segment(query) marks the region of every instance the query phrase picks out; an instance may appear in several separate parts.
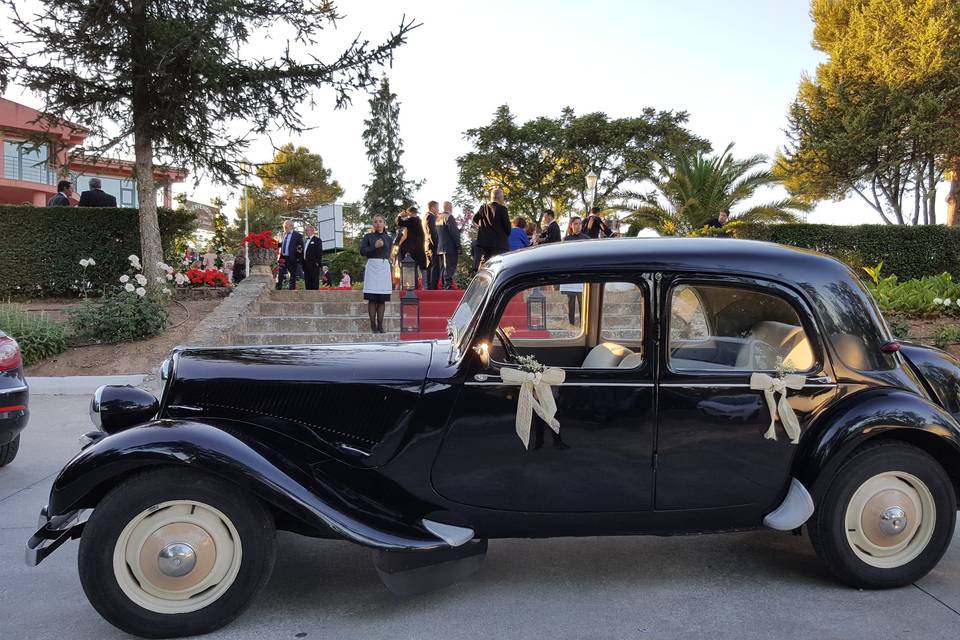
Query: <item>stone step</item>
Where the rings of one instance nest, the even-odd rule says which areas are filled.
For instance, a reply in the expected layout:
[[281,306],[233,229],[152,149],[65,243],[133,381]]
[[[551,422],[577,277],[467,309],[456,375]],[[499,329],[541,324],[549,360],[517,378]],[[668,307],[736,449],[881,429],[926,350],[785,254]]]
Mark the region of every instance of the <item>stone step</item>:
[[239,335],[236,344],[241,345],[273,345],[320,344],[335,343],[340,344],[382,342],[396,342],[400,340],[399,332],[392,332],[384,334],[362,333],[355,332],[335,333],[326,332],[322,333],[279,333],[245,332]]
[[[369,330],[369,316],[355,317],[307,316],[264,316],[247,318],[244,328],[245,332],[258,333],[348,333],[363,332]],[[397,315],[391,316],[389,314],[384,317],[384,328],[390,331],[398,332],[400,327],[400,320]]]

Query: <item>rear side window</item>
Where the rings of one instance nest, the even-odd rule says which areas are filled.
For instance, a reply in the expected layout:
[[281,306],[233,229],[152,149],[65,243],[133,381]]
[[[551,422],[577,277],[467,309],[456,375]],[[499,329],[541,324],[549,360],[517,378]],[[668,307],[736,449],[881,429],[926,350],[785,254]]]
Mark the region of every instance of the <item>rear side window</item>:
[[693,285],[684,284],[673,288],[670,299],[669,365],[675,371],[761,371],[783,369],[802,372],[812,370],[817,363],[811,342],[795,309],[785,300],[773,294],[735,286]]

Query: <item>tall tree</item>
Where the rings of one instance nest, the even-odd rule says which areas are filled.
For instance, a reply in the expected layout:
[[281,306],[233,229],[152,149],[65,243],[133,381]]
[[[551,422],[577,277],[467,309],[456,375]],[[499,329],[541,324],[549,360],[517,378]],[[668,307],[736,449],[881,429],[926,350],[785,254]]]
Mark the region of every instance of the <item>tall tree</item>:
[[[1,0],[20,36],[0,42],[0,56],[15,80],[44,99],[43,109],[52,123],[64,118],[90,129],[98,142],[83,151],[97,155],[132,146],[135,154],[143,261],[153,283],[161,253],[155,205],[154,158],[190,168],[217,181],[237,182],[239,161],[251,137],[276,127],[298,133],[304,129],[298,106],[320,87],[333,88],[337,108],[348,104],[352,90],[370,88],[375,82],[373,68],[389,61],[415,25],[403,18],[397,31],[377,45],[358,37],[334,59],[325,62],[313,54],[323,30],[341,18],[332,2],[325,0],[42,0],[39,14],[26,16],[20,14],[21,0]],[[280,32],[288,38],[286,45],[267,47],[252,45]]]
[[325,168],[321,155],[311,152],[304,146],[295,147],[292,143],[287,143],[278,149],[273,157],[269,162],[258,165],[256,172],[263,185],[263,193],[270,198],[279,210],[285,212],[332,203],[345,193],[337,180],[331,180],[332,170]]
[[585,176],[592,171],[599,177],[595,202],[597,206],[618,205],[642,197],[636,190],[656,174],[656,156],[669,156],[673,149],[709,150],[709,143],[693,135],[683,127],[687,117],[684,112],[645,110],[637,117],[611,119],[604,113],[594,113],[578,116],[569,108],[564,109],[559,118],[540,117],[518,125],[507,105],[497,108],[491,124],[468,130],[465,135],[475,148],[458,159],[460,188],[463,195],[486,199],[491,188],[498,187],[504,189],[513,210],[537,222],[544,207],[563,210],[578,202],[585,208],[593,195],[586,193]]
[[413,202],[412,193],[422,185],[423,181],[407,180],[402,163],[403,143],[399,133],[399,104],[396,94],[391,92],[388,77],[381,80],[378,91],[369,99],[370,117],[364,121],[365,127],[362,135],[366,148],[366,154],[371,166],[371,182],[365,186],[362,211],[354,222],[361,225],[370,224],[374,215],[385,215],[389,219],[399,208],[410,206]]
[[811,200],[830,198],[838,200],[855,193],[887,223],[936,223],[936,188],[948,167],[955,166],[960,155],[960,4],[952,0],[812,0],[811,13],[815,24],[813,45],[829,58],[817,68],[815,78],[803,77],[796,99],[789,109],[788,145],[778,157],[776,171],[793,193]]
[[650,202],[639,207],[625,221],[638,226],[651,226],[668,235],[684,235],[703,226],[709,219],[717,216],[721,210],[729,210],[732,219],[745,221],[792,222],[797,220],[798,214],[810,210],[810,205],[801,199],[793,197],[757,204],[744,205],[762,188],[776,185],[780,182],[767,167],[768,158],[759,155],[737,160],[731,153],[733,144],[729,144],[721,155],[711,156],[701,152],[689,153],[677,150],[670,161],[662,160],[659,175],[655,182],[658,195],[649,198]]

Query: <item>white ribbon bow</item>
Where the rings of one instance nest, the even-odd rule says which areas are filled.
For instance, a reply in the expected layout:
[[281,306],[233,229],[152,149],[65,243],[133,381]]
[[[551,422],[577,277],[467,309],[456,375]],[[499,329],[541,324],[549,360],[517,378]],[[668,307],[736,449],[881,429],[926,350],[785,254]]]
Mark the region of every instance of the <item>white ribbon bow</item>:
[[[799,390],[803,388],[805,383],[805,376],[796,374],[789,374],[782,377],[775,377],[762,373],[755,372],[751,375],[750,384],[751,389],[762,391],[766,400],[771,418],[770,424],[764,435],[766,439],[776,440],[775,424],[778,416],[792,444],[798,444],[801,430],[798,418],[787,400],[787,389]],[[779,402],[775,398],[776,393],[780,394]]]
[[520,385],[516,418],[516,432],[527,450],[529,447],[530,431],[533,411],[546,422],[555,433],[559,434],[560,425],[555,416],[557,409],[556,403],[550,385],[561,385],[565,380],[565,371],[558,368],[548,368],[539,373],[534,373],[515,369],[501,368],[500,372],[503,382]]

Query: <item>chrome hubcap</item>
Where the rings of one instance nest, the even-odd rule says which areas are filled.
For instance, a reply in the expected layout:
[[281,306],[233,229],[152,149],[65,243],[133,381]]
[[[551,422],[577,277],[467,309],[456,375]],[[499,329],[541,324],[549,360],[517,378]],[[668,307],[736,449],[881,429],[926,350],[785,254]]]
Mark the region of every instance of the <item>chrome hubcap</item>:
[[186,575],[192,571],[196,564],[196,555],[195,551],[189,544],[181,543],[173,543],[163,548],[160,552],[158,558],[158,570],[164,575],[170,577],[181,577]]
[[887,509],[881,514],[879,528],[880,532],[888,536],[897,536],[908,526],[908,519],[905,510],[898,506],[894,506]]

